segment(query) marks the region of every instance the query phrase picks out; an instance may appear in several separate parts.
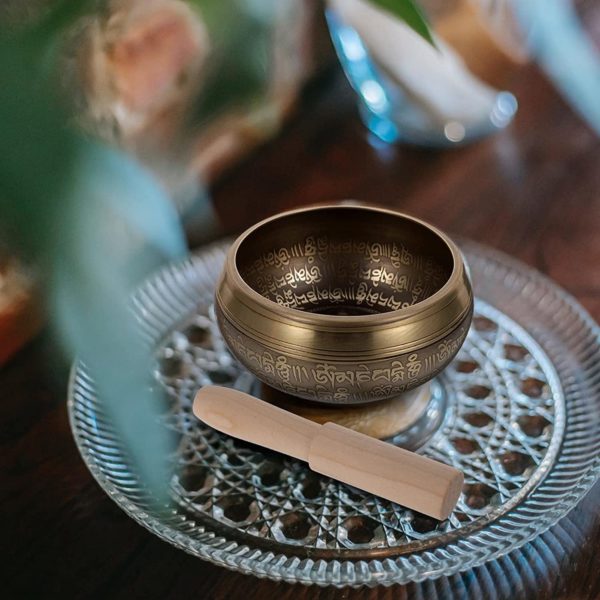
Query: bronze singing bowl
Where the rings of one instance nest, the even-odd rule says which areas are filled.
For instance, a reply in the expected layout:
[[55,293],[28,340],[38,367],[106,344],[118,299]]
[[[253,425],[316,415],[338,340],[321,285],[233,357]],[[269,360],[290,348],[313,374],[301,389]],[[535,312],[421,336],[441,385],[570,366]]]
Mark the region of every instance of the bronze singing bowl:
[[390,210],[362,206],[331,205],[286,212],[264,220],[243,233],[231,247],[216,292],[216,311],[219,325],[230,350],[245,367],[270,386],[303,399],[332,404],[355,404],[387,399],[425,383],[447,366],[463,343],[472,318],[473,294],[460,251],[446,235],[424,222]]

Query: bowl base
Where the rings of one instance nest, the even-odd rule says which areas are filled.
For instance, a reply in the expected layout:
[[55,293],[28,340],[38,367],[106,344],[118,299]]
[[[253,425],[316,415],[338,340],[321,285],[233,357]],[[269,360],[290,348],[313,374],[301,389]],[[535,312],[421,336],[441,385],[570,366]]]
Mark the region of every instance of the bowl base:
[[293,413],[321,424],[328,422],[333,422],[376,438],[388,440],[396,445],[413,450],[423,445],[439,429],[445,413],[447,397],[443,386],[439,380],[435,379],[415,389],[386,400],[360,405],[348,405],[344,406],[326,405],[310,402],[282,392],[256,380],[252,394]]

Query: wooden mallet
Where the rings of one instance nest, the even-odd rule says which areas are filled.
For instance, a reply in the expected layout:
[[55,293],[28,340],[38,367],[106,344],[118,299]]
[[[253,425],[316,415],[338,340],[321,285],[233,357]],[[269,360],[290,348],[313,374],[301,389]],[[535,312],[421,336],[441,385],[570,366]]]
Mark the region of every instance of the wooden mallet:
[[206,386],[199,391],[194,399],[193,412],[197,418],[220,432],[305,461],[313,471],[382,497],[419,512],[441,520],[446,519],[453,510],[460,495],[464,478],[462,473],[455,468],[332,423],[318,424],[236,390],[215,386]]

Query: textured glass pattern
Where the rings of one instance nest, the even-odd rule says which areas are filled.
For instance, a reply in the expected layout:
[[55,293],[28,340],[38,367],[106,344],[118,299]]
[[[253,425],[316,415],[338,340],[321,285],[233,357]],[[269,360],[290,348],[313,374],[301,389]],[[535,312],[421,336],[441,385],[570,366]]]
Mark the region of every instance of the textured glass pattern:
[[254,390],[253,379],[227,352],[211,313],[212,294],[227,245],[222,243],[206,249],[186,263],[167,268],[146,284],[135,297],[140,323],[157,353],[153,373],[170,397],[170,406],[163,423],[178,432],[180,443],[173,459],[178,470],[172,482],[173,505],[159,515],[149,510],[142,486],[123,455],[89,376],[80,364],[74,370],[70,396],[72,427],[85,461],[104,488],[134,518],[166,540],[194,554],[231,568],[277,579],[338,585],[390,584],[449,574],[489,561],[537,536],[570,509],[596,479],[600,441],[598,382],[598,329],[570,298],[544,278],[503,256],[471,244],[463,245],[478,295],[474,324],[459,355],[435,383],[446,396],[448,408],[443,422],[419,451],[463,469],[466,483],[456,511],[443,524],[313,473],[304,464],[231,439],[206,428],[191,415],[191,402],[198,387],[210,383]]

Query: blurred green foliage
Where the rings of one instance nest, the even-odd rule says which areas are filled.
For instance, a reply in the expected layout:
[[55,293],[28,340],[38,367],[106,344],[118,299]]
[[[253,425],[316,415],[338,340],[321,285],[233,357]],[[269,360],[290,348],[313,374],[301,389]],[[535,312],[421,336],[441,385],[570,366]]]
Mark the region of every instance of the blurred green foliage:
[[389,12],[404,22],[427,41],[435,47],[435,43],[430,29],[426,19],[417,4],[412,0],[370,0],[372,3]]
[[[255,102],[267,89],[270,75],[269,70],[271,34],[271,23],[262,21],[245,6],[244,0],[192,0],[191,4],[197,7],[209,31],[214,33],[211,37],[211,53],[209,63],[206,67],[201,93],[190,117],[196,123],[204,123],[217,114],[226,110],[233,105],[238,106]],[[274,13],[276,0],[259,0]]]
[[[194,122],[204,122],[233,104],[252,103],[268,88],[272,31],[271,24],[277,13],[279,0],[191,0],[191,4],[197,7],[209,31],[219,33],[211,38],[211,57],[201,95],[191,116]],[[435,44],[426,19],[413,0],[369,0],[402,20],[430,43]]]
[[131,317],[128,296],[141,279],[164,262],[185,255],[186,249],[180,224],[170,201],[148,173],[126,155],[86,138],[69,126],[69,115],[60,100],[54,72],[64,28],[93,3],[60,2],[40,21],[16,32],[0,34],[0,163],[0,228],[4,242],[36,266],[46,292],[51,320],[68,352],[85,362],[96,378],[98,390],[107,405],[135,463],[157,499],[164,499],[168,480],[166,458],[171,444],[163,427],[159,427],[156,417],[161,410],[161,397],[149,387],[149,365],[152,359]]

